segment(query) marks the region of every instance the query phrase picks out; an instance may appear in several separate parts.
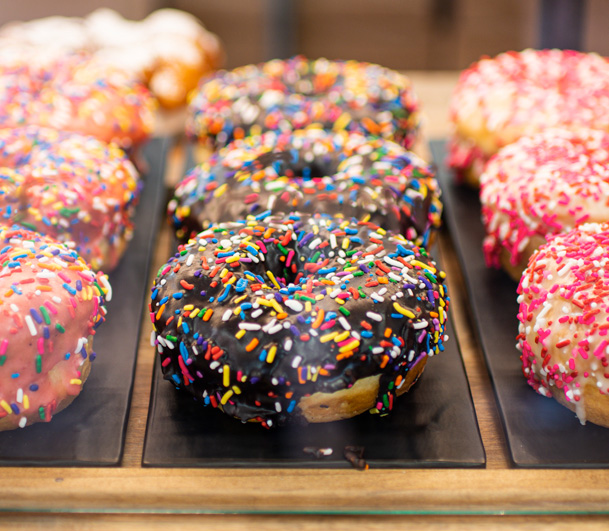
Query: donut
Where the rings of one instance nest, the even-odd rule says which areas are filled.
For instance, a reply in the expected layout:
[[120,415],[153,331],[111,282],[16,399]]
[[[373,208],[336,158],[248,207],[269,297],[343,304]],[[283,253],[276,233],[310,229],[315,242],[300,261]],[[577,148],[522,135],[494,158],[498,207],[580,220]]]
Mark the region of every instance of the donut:
[[0,127],[17,127],[25,125],[35,125],[94,136],[106,142],[115,142],[126,150],[142,144],[149,136],[154,124],[154,101],[145,87],[123,71],[103,64],[83,55],[72,55],[62,57],[43,65],[35,59],[29,60],[34,54],[7,56],[0,53]]
[[322,214],[294,214],[213,225],[186,244],[161,268],[152,288],[149,310],[154,329],[153,335],[165,379],[202,402],[242,421],[255,421],[269,427],[292,421],[327,422],[351,417],[369,410],[385,415],[393,408],[395,397],[407,391],[420,375],[428,359],[444,349],[446,317],[449,304],[443,274],[424,249],[369,222],[336,219]]
[[419,122],[418,101],[406,76],[378,65],[353,61],[331,61],[323,58],[311,60],[299,56],[286,60],[275,59],[265,63],[240,67],[230,71],[222,71],[202,80],[190,103],[187,124],[187,134],[216,149],[237,138],[270,130],[285,131],[304,128],[312,124],[320,124],[325,129],[336,131],[346,130],[381,136],[399,143],[408,149],[414,145]]
[[111,290],[106,276],[92,271],[84,260],[73,250],[49,237],[21,228],[10,228],[2,226],[0,230],[0,311],[2,315],[2,326],[0,330],[0,431],[14,429],[42,421],[47,422],[76,398],[89,374],[95,355],[92,348],[96,328],[104,321],[106,312],[104,302],[111,299]]
[[56,60],[68,54],[84,52],[93,56],[104,64],[120,68],[141,82],[145,83],[164,109],[173,109],[185,106],[188,93],[196,87],[201,77],[217,69],[223,60],[224,52],[218,37],[209,31],[191,14],[175,9],[159,9],[140,21],[127,20],[114,10],[107,8],[99,8],[85,17],[73,17],[51,16],[25,22],[15,21],[0,27],[0,58],[7,49],[20,53],[28,49],[38,64]]
[[304,213],[322,212],[346,218],[354,217],[366,220],[403,235],[419,245],[428,246],[441,222],[442,207],[439,187],[432,169],[417,156],[394,143],[378,137],[367,137],[361,134],[309,129],[283,133],[273,131],[235,141],[213,155],[209,160],[190,171],[178,186],[168,208],[178,239],[184,242],[210,224],[254,217],[261,219],[270,213],[297,211]]
[[502,267],[518,282],[532,252],[543,243],[547,235],[565,232],[584,222],[596,222],[609,221],[609,132],[587,129],[570,130],[554,128],[543,131],[531,137],[522,137],[517,141],[503,148],[489,161],[481,178],[480,196],[482,208],[482,218],[486,232],[483,248],[487,264],[492,267]]
[[122,150],[113,144],[106,144],[92,137],[33,126],[10,129],[0,129],[0,222],[9,225],[15,223],[50,236],[63,242],[70,242],[81,256],[95,269],[112,270],[117,264],[133,232],[132,219],[139,194],[140,182],[135,168]]
[[502,147],[525,135],[530,136],[548,127],[586,127],[609,131],[609,61],[600,55],[566,50],[536,50],[528,49],[521,52],[505,52],[493,58],[484,57],[462,73],[451,97],[449,114],[453,129],[450,142],[448,164],[455,169],[459,180],[478,187],[478,180],[488,159]]
[[609,305],[609,223],[585,223],[566,233],[551,236],[533,255],[518,287],[519,325],[518,345],[522,353],[523,372],[529,384],[541,395],[554,398],[561,404],[574,411],[582,424],[588,421],[609,428],[609,343],[607,336]]

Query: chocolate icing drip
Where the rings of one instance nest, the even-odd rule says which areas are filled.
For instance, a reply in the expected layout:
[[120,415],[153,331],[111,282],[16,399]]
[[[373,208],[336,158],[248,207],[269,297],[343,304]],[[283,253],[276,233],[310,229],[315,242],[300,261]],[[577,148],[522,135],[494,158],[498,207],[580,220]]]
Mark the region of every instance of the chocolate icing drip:
[[286,217],[267,217],[261,220],[228,223],[211,227],[185,246],[160,270],[153,287],[150,308],[164,377],[200,400],[242,420],[257,420],[269,425],[285,422],[292,414],[298,414],[298,399],[318,391],[328,393],[351,387],[359,379],[382,373],[377,409],[390,411],[395,390],[421,358],[443,350],[445,313],[449,305],[443,284],[444,275],[423,249],[370,223],[338,220],[320,215],[292,214]]
[[419,245],[426,246],[434,230],[439,227],[442,208],[439,188],[432,169],[415,155],[388,141],[351,134],[328,133],[320,130],[309,130],[285,134],[270,133],[238,142],[212,156],[209,161],[191,170],[177,188],[168,209],[179,239],[184,242],[211,223],[226,222],[266,213],[289,212],[293,210],[310,213],[320,212],[347,218],[365,219],[385,228],[405,235]]

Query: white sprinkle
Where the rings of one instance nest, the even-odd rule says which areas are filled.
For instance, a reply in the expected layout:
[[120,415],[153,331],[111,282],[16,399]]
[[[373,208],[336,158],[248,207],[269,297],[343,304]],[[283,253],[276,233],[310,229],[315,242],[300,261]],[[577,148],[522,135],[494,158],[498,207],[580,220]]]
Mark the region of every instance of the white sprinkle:
[[230,319],[231,315],[234,312],[230,309],[227,309],[222,316],[222,321],[227,321]]
[[369,318],[375,321],[380,322],[382,321],[382,317],[380,314],[373,312],[367,312],[366,315]]
[[256,318],[263,314],[263,309],[259,308],[258,308],[251,313],[251,317],[255,319]]
[[11,303],[10,307],[12,311],[17,313],[18,312],[20,311],[17,305],[13,303]]
[[322,243],[322,242],[321,238],[317,238],[313,240],[308,246],[310,249],[314,249]]
[[428,326],[428,322],[426,320],[422,320],[422,321],[415,323],[413,323],[412,327],[415,329],[420,329],[424,328]]
[[372,349],[372,353],[375,354],[379,354],[384,352],[384,351],[383,347],[375,347]]
[[330,240],[331,248],[333,248],[333,249],[337,247],[337,242],[336,237],[334,233],[331,233],[330,236]]
[[255,323],[242,322],[238,325],[240,329],[251,331],[256,331],[261,329],[263,327],[259,324]]
[[20,428],[24,428],[26,426],[27,422],[27,417],[21,417],[21,419],[19,421],[19,426]]
[[295,312],[300,312],[304,309],[304,305],[298,301],[290,299],[284,300],[284,304],[289,308]]
[[186,262],[186,266],[191,266],[194,260],[194,254],[190,254],[187,259]]
[[338,318],[338,320],[342,327],[346,330],[351,330],[351,327],[347,320],[346,321],[345,317],[342,316]]
[[[219,361],[212,361],[214,362],[210,363],[210,369],[212,370],[214,370],[222,365],[221,364]],[[219,372],[222,372],[222,370],[221,368]]]
[[29,331],[32,336],[36,336],[37,335],[37,331],[32,318],[29,314],[25,316],[25,321],[29,330]]
[[153,329],[151,332],[150,339],[150,344],[153,348],[156,344],[156,333]]
[[287,338],[284,344],[284,350],[288,353],[291,349],[293,345],[293,342],[291,338]]
[[17,392],[16,399],[18,403],[23,403],[23,389],[21,388],[19,388]]
[[292,368],[297,368],[302,360],[302,357],[300,356],[296,356],[291,364]]

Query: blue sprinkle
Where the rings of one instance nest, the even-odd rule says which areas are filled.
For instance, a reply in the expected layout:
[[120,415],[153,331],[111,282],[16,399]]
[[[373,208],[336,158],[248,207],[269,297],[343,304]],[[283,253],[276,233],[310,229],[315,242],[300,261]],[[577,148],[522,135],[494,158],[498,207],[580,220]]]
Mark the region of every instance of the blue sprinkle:
[[290,413],[293,411],[296,405],[296,401],[295,400],[291,400],[290,404],[288,405],[287,412]]
[[232,285],[228,284],[230,285],[227,285],[223,293],[217,298],[218,302],[222,302],[227,298],[230,291]]
[[175,293],[174,292],[173,297],[174,299],[178,300],[182,298],[183,298],[183,293],[179,292]]
[[31,310],[30,308],[30,313],[33,318],[38,324],[42,324],[43,322],[42,316],[39,313],[36,309],[32,308]]
[[185,362],[188,361],[188,355],[189,357],[188,351],[186,347],[183,342],[180,342],[179,346],[180,352],[182,357]]
[[188,325],[184,320],[182,323],[183,332],[186,334],[188,334],[190,330]]
[[77,291],[66,283],[63,283],[62,286],[65,289],[72,295],[76,295]]

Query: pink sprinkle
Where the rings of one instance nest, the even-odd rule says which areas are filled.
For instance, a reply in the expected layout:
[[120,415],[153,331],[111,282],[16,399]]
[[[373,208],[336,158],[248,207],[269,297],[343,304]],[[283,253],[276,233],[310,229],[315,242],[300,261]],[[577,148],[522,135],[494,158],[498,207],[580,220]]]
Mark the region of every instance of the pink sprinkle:
[[61,271],[57,273],[57,276],[61,278],[64,282],[69,283],[71,283],[71,279],[63,272],[62,273]]
[[0,344],[0,355],[4,355],[6,353],[8,345],[8,340],[4,338]]
[[593,352],[593,355],[598,358],[602,356],[605,349],[608,343],[607,340],[603,340],[597,347]]
[[49,301],[45,301],[44,304],[51,313],[56,314],[58,313],[58,311],[54,305]]
[[37,345],[38,353],[42,355],[43,353],[44,355],[44,338],[42,337],[40,337],[37,342]]

